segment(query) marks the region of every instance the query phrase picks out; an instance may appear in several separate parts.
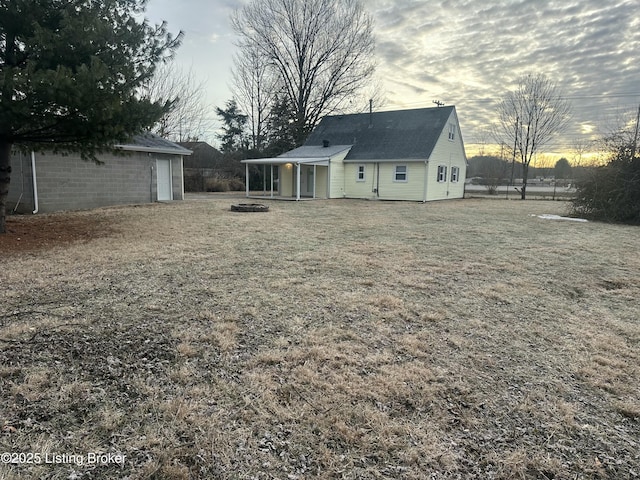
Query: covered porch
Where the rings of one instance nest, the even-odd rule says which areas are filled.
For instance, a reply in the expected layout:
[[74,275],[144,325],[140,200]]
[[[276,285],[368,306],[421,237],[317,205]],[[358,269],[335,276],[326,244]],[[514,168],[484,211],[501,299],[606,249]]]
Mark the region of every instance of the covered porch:
[[[328,185],[330,157],[301,158],[285,157],[276,157],[274,158],[250,159],[241,161],[245,164],[245,181],[247,198],[264,198],[294,200],[313,199],[328,199]],[[256,166],[263,169],[263,185],[259,186],[250,184],[250,166]],[[260,191],[260,186],[264,195],[256,195],[256,191]]]

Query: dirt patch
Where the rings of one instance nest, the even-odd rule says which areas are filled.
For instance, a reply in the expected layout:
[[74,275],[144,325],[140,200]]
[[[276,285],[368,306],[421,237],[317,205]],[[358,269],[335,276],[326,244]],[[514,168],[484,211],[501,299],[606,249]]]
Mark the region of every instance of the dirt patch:
[[86,242],[96,238],[109,235],[113,232],[113,226],[106,224],[105,218],[95,213],[84,213],[66,213],[25,216],[16,215],[7,217],[7,232],[0,235],[0,250],[5,254],[34,251],[68,245],[80,242]]

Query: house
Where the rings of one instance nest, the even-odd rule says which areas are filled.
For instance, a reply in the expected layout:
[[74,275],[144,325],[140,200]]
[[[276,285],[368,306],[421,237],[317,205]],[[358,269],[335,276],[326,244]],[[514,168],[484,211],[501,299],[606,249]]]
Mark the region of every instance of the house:
[[223,155],[219,150],[205,142],[201,141],[196,141],[192,142],[178,142],[178,145],[193,152],[190,156],[184,159],[184,167],[185,171],[189,171],[190,169],[199,170],[215,170],[221,168],[222,159]]
[[183,157],[190,155],[190,151],[174,143],[151,134],[134,136],[131,142],[113,147],[115,152],[98,155],[99,164],[81,159],[79,154],[60,154],[48,152],[32,153],[15,153],[12,158],[12,176],[8,199],[8,211],[23,213],[44,213],[65,210],[75,210],[122,204],[133,204],[184,199],[183,172]]
[[247,178],[247,197],[250,191],[248,179],[250,165],[262,166],[267,178],[273,179],[277,173],[278,182],[270,181],[270,196],[300,198],[354,198],[421,201],[463,198],[467,161],[455,106],[406,110],[330,116],[323,118],[302,146],[274,158],[244,160]]

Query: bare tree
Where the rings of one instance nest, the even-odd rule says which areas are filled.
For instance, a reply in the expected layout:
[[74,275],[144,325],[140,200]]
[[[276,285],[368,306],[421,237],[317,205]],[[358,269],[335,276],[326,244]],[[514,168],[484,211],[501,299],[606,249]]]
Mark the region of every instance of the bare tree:
[[234,67],[232,73],[234,92],[234,97],[241,110],[247,114],[249,126],[251,130],[252,150],[263,150],[265,141],[266,127],[269,121],[270,110],[278,91],[278,80],[273,70],[269,68],[269,60],[257,49],[249,46],[240,51],[234,58]]
[[587,153],[592,152],[596,146],[596,142],[594,140],[581,138],[577,138],[572,142],[571,149],[571,164],[575,167],[581,167]]
[[525,200],[529,166],[536,153],[556,135],[560,133],[567,127],[570,116],[570,103],[562,97],[555,83],[542,74],[525,76],[521,78],[517,89],[505,95],[498,108],[499,119],[498,128],[500,138],[508,145],[515,145],[515,150],[519,155],[522,163],[523,173],[523,183],[520,197]]
[[203,133],[211,128],[211,122],[208,118],[209,110],[204,99],[205,87],[204,82],[198,83],[192,69],[185,70],[170,63],[161,65],[144,88],[144,94],[153,101],[169,101],[173,104],[171,110],[162,117],[152,128],[153,133],[173,141],[186,141],[199,139]]
[[294,135],[297,143],[301,144],[307,134],[323,116],[347,107],[350,99],[367,81],[374,71],[372,17],[363,9],[361,0],[253,0],[232,15],[232,24],[239,37],[238,47],[243,51],[256,51],[268,61],[268,66],[276,75],[285,95],[295,111]]

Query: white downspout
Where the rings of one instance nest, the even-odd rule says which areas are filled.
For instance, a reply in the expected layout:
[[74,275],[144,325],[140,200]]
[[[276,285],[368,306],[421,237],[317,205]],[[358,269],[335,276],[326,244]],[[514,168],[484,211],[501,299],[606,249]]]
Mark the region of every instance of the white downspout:
[[35,157],[35,153],[32,149],[31,156],[32,178],[33,182],[34,202],[34,207],[33,214],[37,214],[39,210],[39,204],[37,184],[36,168]]
[[300,188],[301,172],[301,168],[300,163],[296,163],[297,168],[296,177],[297,182],[296,187],[296,201],[300,201]]

